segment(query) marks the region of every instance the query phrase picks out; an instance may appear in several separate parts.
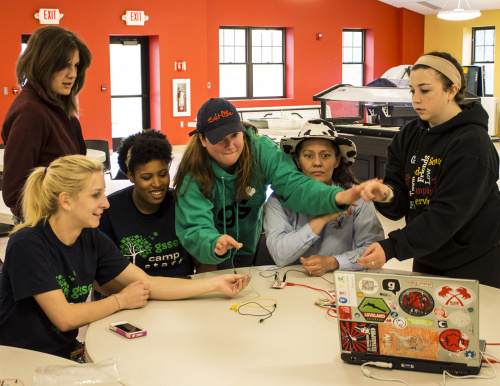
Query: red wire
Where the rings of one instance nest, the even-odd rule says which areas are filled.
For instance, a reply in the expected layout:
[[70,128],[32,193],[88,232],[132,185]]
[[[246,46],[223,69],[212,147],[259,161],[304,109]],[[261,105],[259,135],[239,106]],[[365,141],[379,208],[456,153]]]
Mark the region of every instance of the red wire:
[[297,284],[289,282],[287,282],[286,286],[300,286],[315,290],[324,292],[325,293],[331,298],[333,298],[333,296],[327,291],[322,289],[316,288],[302,284]]
[[[302,284],[297,284],[289,282],[287,282],[286,286],[300,286],[315,290],[324,292],[325,293],[331,298],[333,299],[334,298],[328,291],[321,289],[309,286]],[[329,313],[332,311],[335,312],[337,311],[330,308],[331,309],[328,309],[327,314],[331,317],[336,318],[338,317],[334,314]]]
[[500,343],[486,343],[486,345],[500,345]]

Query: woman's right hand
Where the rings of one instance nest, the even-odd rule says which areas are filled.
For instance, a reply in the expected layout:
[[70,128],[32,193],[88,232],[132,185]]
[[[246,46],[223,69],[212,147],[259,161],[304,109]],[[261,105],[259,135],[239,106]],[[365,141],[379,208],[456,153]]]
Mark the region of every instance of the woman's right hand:
[[240,249],[243,245],[244,244],[238,242],[233,238],[230,236],[226,234],[224,234],[218,238],[214,251],[217,255],[221,256],[225,254],[228,250],[233,248]]
[[150,286],[148,283],[141,281],[135,281],[126,287],[116,295],[120,305],[120,309],[132,309],[139,308],[145,305],[149,296],[149,292]]

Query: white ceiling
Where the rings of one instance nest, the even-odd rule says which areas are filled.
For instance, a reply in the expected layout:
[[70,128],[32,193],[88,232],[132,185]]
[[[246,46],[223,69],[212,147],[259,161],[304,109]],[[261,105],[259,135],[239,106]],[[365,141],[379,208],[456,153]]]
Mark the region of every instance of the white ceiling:
[[460,1],[460,9],[469,9],[470,4],[470,9],[477,10],[489,10],[500,9],[500,0],[378,0],[380,1],[398,8],[405,8],[424,15],[429,15],[436,14],[442,10],[452,10],[458,8],[458,4]]

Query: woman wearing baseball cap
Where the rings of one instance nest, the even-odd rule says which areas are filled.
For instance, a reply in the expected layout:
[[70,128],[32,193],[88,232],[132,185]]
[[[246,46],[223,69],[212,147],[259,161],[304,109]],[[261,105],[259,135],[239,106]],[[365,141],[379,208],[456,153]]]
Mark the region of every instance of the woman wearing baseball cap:
[[[361,252],[373,243],[383,239],[384,232],[373,205],[369,203],[364,203],[362,199],[358,200],[351,213],[329,213],[318,216],[298,213],[282,205],[277,195],[273,194],[267,202],[264,224],[268,249],[276,264],[281,267],[296,263],[301,264],[309,274],[321,276],[326,272],[338,269],[347,270],[356,270],[363,269],[356,262]],[[348,189],[358,183],[350,168],[356,157],[356,147],[351,140],[339,136],[331,123],[321,119],[307,121],[297,137],[283,137],[280,143],[281,149],[292,157],[298,167],[305,175],[325,184]]]
[[[358,199],[366,183],[354,187],[345,191],[338,186],[328,186],[306,176],[297,170],[292,160],[277,147],[269,138],[258,136],[251,125],[243,124],[235,107],[229,101],[219,98],[212,98],[203,105],[197,113],[197,129],[190,133],[193,137],[188,144],[174,181],[176,192],[176,232],[182,244],[190,254],[203,264],[217,264],[219,269],[252,265],[262,226],[262,210],[266,197],[266,190],[269,183],[284,205],[298,212],[314,215],[344,212]],[[379,184],[388,194],[391,189]]]

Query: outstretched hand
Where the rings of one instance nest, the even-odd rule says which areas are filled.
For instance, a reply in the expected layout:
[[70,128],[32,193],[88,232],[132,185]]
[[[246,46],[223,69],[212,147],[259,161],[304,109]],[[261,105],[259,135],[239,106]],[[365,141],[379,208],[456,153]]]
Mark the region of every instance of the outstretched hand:
[[360,199],[363,191],[368,184],[372,182],[382,182],[378,179],[373,179],[364,182],[358,185],[355,185],[349,189],[342,191],[337,193],[335,197],[335,202],[338,206],[345,205],[350,205],[357,206],[356,201]]
[[228,250],[233,248],[240,249],[243,245],[244,244],[238,242],[233,238],[230,236],[226,234],[224,234],[219,237],[216,243],[214,250],[215,253],[220,256],[224,255]]
[[245,275],[228,274],[224,275],[218,276],[214,279],[218,280],[217,286],[217,290],[222,293],[232,297],[236,296],[237,294],[245,288],[251,279],[251,275]]
[[391,188],[389,186],[385,185],[379,181],[370,181],[364,188],[361,196],[365,202],[369,202],[373,201],[380,202],[392,197],[393,193]]

